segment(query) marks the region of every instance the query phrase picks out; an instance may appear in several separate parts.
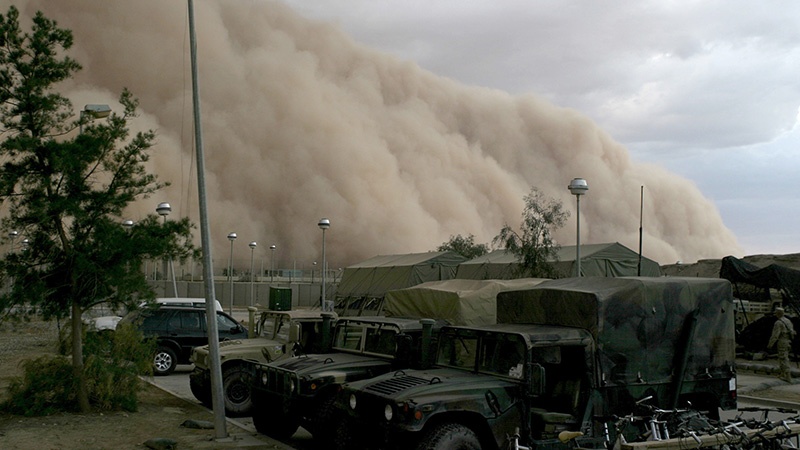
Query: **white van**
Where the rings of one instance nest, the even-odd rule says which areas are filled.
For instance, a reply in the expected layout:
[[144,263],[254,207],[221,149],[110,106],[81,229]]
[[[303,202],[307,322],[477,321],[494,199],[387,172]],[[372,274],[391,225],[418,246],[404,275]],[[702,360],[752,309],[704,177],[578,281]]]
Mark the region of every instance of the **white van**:
[[[205,307],[206,302],[206,298],[192,298],[172,297],[167,298],[156,298],[154,303],[175,306]],[[219,301],[215,299],[215,307],[217,311],[224,311]]]

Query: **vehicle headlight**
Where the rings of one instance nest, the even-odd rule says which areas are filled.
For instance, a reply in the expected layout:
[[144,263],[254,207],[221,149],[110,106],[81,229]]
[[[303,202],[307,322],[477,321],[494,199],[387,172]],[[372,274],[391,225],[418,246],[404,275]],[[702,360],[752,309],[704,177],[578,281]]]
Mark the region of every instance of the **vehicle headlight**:
[[349,405],[351,409],[355,410],[356,406],[357,406],[357,402],[355,394],[351,394],[349,398]]
[[393,409],[391,405],[387,404],[384,409],[384,416],[387,421],[391,421],[393,417]]

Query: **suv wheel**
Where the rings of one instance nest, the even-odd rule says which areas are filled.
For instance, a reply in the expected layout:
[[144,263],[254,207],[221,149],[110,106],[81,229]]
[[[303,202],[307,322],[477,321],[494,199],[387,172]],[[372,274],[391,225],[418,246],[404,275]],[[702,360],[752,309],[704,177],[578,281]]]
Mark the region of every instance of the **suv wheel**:
[[445,423],[435,427],[427,433],[425,435],[416,450],[480,450],[481,446],[476,434],[468,428],[460,424],[452,423]]
[[249,368],[241,365],[236,365],[225,370],[223,374],[223,386],[225,409],[227,414],[232,417],[248,416],[252,408],[251,386],[254,374]]
[[171,348],[163,346],[159,346],[154,357],[154,375],[167,375],[173,372],[176,366],[176,354]]

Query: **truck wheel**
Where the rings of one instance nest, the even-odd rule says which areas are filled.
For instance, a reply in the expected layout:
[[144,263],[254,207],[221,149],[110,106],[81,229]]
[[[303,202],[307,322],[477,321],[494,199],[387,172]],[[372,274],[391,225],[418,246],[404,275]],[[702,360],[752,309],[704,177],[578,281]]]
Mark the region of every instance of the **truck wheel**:
[[171,348],[163,346],[159,346],[154,357],[154,375],[167,375],[173,372],[176,366],[176,354]]
[[299,427],[298,420],[294,417],[281,411],[279,406],[279,402],[268,402],[264,405],[260,406],[261,411],[253,411],[253,422],[257,432],[267,435],[276,439],[288,439],[296,432]]
[[207,386],[205,387],[191,377],[190,378],[190,389],[195,398],[199,401],[205,406],[210,408],[212,403],[211,398],[211,394],[210,390]]
[[335,395],[331,392],[321,395],[322,399],[318,402],[316,410],[312,419],[311,431],[315,440],[320,443],[329,442],[333,439],[335,431],[333,421],[335,410]]
[[224,401],[226,413],[231,417],[239,417],[249,415],[252,408],[251,386],[253,378],[253,372],[240,364],[226,369],[223,373],[223,383]]
[[331,450],[350,450],[354,448],[362,448],[364,446],[356,440],[356,436],[354,432],[350,427],[347,421],[342,417],[335,417],[333,437]]
[[416,450],[480,450],[481,446],[476,434],[468,428],[460,424],[452,423],[445,423],[435,427],[425,434]]

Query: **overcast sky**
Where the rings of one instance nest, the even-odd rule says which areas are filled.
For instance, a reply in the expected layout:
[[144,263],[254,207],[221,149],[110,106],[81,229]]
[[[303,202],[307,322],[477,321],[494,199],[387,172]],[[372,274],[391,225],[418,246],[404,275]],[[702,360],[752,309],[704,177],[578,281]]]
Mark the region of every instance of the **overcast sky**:
[[776,1],[765,3],[702,0],[690,2],[652,1],[601,2],[510,0],[497,1],[337,0],[319,1],[287,0],[288,4],[305,17],[335,22],[358,42],[414,62],[432,72],[468,84],[495,88],[515,94],[535,93],[560,106],[573,108],[588,116],[629,149],[634,160],[660,165],[690,180],[716,204],[726,225],[735,233],[746,254],[800,252],[800,195],[795,191],[800,160],[800,131],[797,126],[800,94],[800,1]]

